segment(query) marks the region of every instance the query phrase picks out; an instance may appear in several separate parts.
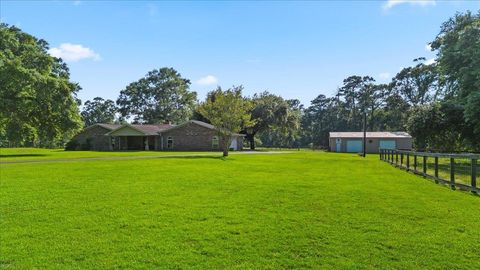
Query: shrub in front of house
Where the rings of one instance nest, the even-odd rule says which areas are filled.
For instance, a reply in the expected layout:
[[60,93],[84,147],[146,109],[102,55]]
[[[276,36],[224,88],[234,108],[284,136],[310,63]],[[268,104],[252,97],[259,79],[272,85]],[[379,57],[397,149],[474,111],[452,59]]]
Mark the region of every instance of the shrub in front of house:
[[92,145],[91,143],[92,139],[91,138],[87,138],[84,143],[83,142],[80,146],[80,150],[90,150],[92,149]]
[[78,149],[80,145],[79,145],[78,141],[74,140],[70,140],[70,141],[66,143],[65,148],[66,151],[73,151]]

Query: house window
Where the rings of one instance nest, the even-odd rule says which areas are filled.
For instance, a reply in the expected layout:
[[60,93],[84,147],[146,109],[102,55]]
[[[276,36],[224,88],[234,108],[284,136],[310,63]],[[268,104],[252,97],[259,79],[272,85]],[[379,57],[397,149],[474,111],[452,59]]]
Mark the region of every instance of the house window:
[[170,135],[167,139],[167,149],[172,149],[173,147],[173,142],[174,144],[173,139]]
[[214,136],[212,139],[212,147],[213,149],[217,149],[219,146],[219,140],[218,136]]

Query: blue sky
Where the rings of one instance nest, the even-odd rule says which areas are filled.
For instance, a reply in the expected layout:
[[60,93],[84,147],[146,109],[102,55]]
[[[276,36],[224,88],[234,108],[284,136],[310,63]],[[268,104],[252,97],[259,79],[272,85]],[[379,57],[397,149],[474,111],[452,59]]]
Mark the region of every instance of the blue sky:
[[83,89],[78,95],[83,101],[99,96],[116,100],[118,94],[127,84],[140,78],[152,69],[166,66],[175,68],[185,77],[192,81],[191,90],[197,91],[200,99],[217,85],[224,87],[243,84],[247,95],[266,90],[290,98],[298,98],[306,105],[319,94],[332,95],[348,75],[371,75],[379,82],[386,82],[403,67],[411,65],[414,58],[422,56],[432,59],[435,54],[426,50],[426,44],[434,39],[442,23],[457,12],[480,10],[480,1],[440,1],[430,0],[410,1],[406,0],[384,1],[252,2],[213,1],[209,2],[170,2],[126,1],[117,2],[69,1],[34,2],[1,0],[0,5],[0,21],[16,25],[25,31],[49,42],[52,54],[62,56],[69,65],[72,80],[79,82]]

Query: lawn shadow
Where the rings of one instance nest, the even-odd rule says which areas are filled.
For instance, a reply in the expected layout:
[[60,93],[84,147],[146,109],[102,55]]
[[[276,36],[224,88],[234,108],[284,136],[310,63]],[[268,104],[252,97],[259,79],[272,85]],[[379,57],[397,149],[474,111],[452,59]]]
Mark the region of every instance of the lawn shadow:
[[48,156],[45,154],[0,154],[0,158],[5,158],[22,157],[31,157]]
[[163,156],[158,158],[178,159],[210,159],[226,161],[229,160],[235,160],[230,157],[226,157],[214,155],[193,155],[189,156]]
[[[67,153],[84,152],[92,152],[103,153],[107,152],[112,153],[129,153],[146,152],[143,150],[102,150],[104,151],[96,150],[71,150],[59,149],[57,150],[53,150],[50,152],[63,152]],[[160,151],[155,151],[158,152],[162,152]],[[153,152],[154,150],[150,151]]]

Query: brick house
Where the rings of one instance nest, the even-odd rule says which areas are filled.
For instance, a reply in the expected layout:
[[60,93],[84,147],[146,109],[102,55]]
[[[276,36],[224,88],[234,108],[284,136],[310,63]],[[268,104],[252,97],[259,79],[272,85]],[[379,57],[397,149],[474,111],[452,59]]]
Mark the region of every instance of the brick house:
[[[88,127],[72,138],[76,145],[75,149],[88,149],[100,151],[127,150],[172,150],[195,151],[214,151],[221,150],[221,143],[217,133],[217,129],[212,125],[204,122],[193,120],[187,122],[179,125],[164,124],[154,125],[118,124],[106,124],[100,123]],[[232,133],[232,141],[230,145],[230,149],[237,150],[242,150],[244,135],[242,134]]]

